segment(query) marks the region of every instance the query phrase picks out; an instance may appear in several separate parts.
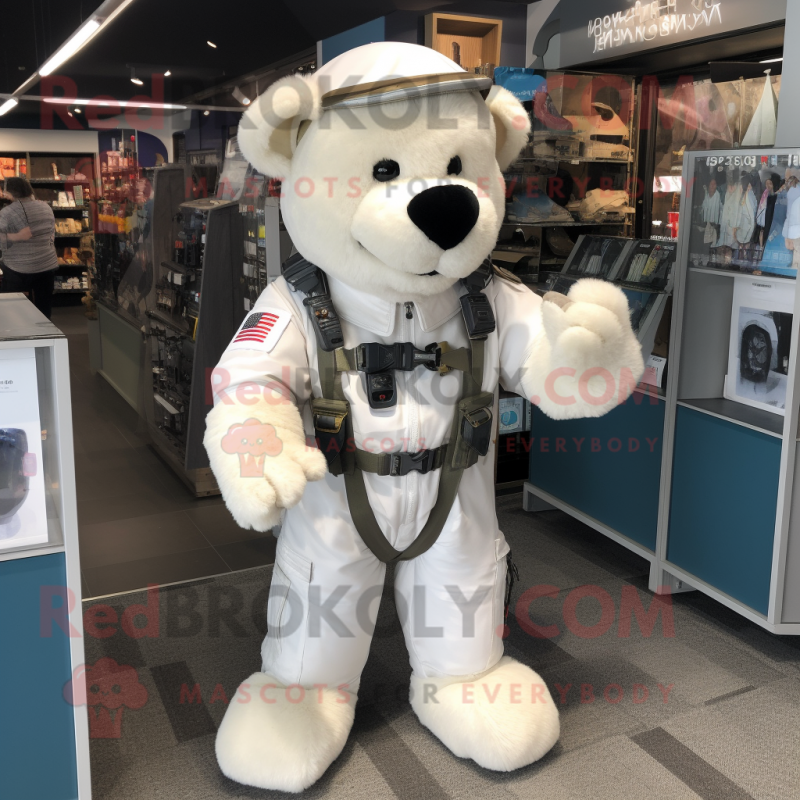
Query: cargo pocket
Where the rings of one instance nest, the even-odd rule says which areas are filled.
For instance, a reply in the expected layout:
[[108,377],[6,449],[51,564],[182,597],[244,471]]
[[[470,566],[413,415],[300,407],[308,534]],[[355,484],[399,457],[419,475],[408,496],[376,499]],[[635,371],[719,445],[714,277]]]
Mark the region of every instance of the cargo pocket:
[[263,671],[272,674],[277,674],[290,682],[296,682],[301,672],[306,633],[308,610],[308,591],[312,570],[312,562],[286,545],[279,538],[267,608],[267,633],[262,649]]
[[487,454],[491,442],[494,396],[494,392],[483,392],[459,401],[458,429],[452,467],[456,469],[466,469],[477,463],[479,457]]

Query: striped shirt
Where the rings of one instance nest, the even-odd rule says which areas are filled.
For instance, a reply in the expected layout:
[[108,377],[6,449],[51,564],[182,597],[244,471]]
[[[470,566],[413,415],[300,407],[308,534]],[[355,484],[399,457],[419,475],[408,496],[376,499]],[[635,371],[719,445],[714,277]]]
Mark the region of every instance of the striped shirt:
[[[30,274],[56,269],[59,264],[54,244],[55,222],[53,211],[49,205],[41,201],[29,199],[15,201],[0,211],[0,248],[3,262],[7,267],[16,272]],[[4,233],[18,233],[26,227],[31,227],[32,238],[26,241],[10,242]]]

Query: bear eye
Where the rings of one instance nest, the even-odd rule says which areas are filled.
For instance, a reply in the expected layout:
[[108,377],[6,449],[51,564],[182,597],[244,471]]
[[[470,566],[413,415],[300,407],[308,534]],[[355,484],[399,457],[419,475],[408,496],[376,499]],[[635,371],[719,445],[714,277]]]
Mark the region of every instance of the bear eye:
[[375,180],[382,182],[390,181],[396,179],[400,173],[400,168],[398,163],[392,160],[382,160],[373,166],[373,176]]
[[459,156],[454,156],[450,161],[448,165],[447,172],[448,175],[459,175],[462,171],[462,162]]

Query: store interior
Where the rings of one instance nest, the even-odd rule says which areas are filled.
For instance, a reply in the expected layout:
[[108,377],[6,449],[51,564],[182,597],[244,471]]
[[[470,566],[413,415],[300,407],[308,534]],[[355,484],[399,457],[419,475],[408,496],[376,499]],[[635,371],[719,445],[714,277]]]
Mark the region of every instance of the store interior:
[[[30,703],[53,722],[41,745],[52,768],[32,779],[31,728],[0,721],[0,743],[8,743],[19,766],[0,778],[0,796],[15,800],[136,800],[153,797],[289,797],[288,793],[244,786],[218,772],[213,743],[239,681],[257,665],[281,531],[242,527],[227,506],[204,445],[206,417],[225,392],[213,370],[297,248],[283,220],[281,181],[250,163],[238,143],[240,120],[275,83],[290,76],[309,78],[344,52],[375,42],[404,42],[432,49],[518,98],[532,123],[528,142],[502,174],[506,206],[490,261],[528,292],[567,295],[580,279],[595,278],[623,291],[646,369],[611,413],[598,417],[554,420],[528,399],[500,388],[493,411],[494,490],[500,527],[513,551],[516,579],[507,583],[504,652],[539,671],[561,715],[561,739],[541,761],[504,774],[455,757],[415,716],[408,698],[409,668],[389,568],[350,739],[339,757],[305,795],[323,798],[699,798],[796,798],[800,784],[800,505],[793,485],[800,462],[800,397],[797,275],[800,247],[800,137],[790,85],[800,79],[800,55],[786,45],[800,34],[800,13],[784,0],[709,2],[620,3],[609,0],[416,0],[272,2],[225,7],[202,0],[189,7],[150,0],[40,0],[8,11],[0,32],[0,179],[25,178],[54,216],[55,269],[50,321],[0,279],[0,361],[24,350],[37,387],[33,421],[0,423],[5,438],[41,421],[41,445],[28,433],[24,494],[42,506],[42,520],[6,511],[0,486],[0,603],[24,609],[7,628],[9,640],[55,666],[0,663],[0,682],[12,686],[30,671],[44,687]],[[79,670],[106,659],[132,669],[146,691],[110,717],[94,700],[62,703]],[[39,635],[40,591],[55,586],[76,635]],[[13,272],[13,247],[7,247],[0,270]],[[15,197],[0,198],[0,249],[4,211]],[[24,712],[21,696],[6,719]]]

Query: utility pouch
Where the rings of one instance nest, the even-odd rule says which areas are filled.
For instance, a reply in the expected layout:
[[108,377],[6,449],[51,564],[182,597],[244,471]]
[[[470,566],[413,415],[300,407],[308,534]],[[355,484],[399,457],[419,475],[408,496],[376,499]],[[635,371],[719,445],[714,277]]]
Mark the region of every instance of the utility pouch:
[[462,307],[462,313],[470,339],[484,339],[495,330],[495,317],[488,298],[482,293],[464,294],[460,299]]
[[492,411],[494,400],[494,392],[483,392],[462,400],[458,403],[459,417],[459,426],[456,445],[453,460],[453,469],[465,469],[475,464],[479,456],[483,456],[487,454],[491,440],[493,425],[493,416]]
[[346,420],[349,413],[349,402],[322,398],[314,398],[311,402],[313,420],[317,445],[327,460],[329,471],[335,475],[340,475],[344,472],[345,453],[347,445],[346,436],[347,427]]

